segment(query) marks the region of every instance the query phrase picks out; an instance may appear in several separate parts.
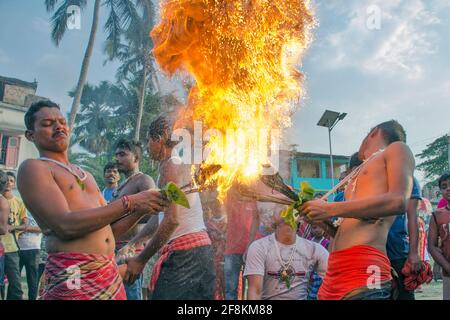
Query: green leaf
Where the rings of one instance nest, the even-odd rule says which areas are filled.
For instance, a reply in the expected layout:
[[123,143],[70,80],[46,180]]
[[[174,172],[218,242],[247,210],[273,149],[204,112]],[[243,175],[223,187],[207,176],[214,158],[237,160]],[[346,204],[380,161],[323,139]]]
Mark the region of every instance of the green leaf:
[[290,281],[289,277],[290,276],[286,277],[285,282],[288,289],[290,289]]
[[310,201],[314,199],[315,189],[310,186],[309,183],[305,182],[302,182],[301,185],[301,191],[299,195],[299,197],[302,201],[302,203],[308,201]]
[[281,214],[280,214],[286,224],[290,226],[295,231],[297,231],[297,227],[296,216],[297,216],[295,212],[296,203],[293,203],[288,207],[282,210]]
[[190,207],[189,203],[186,196],[182,190],[174,183],[173,182],[169,182],[161,191],[165,194],[168,200],[173,203],[177,204],[181,206],[189,209]]

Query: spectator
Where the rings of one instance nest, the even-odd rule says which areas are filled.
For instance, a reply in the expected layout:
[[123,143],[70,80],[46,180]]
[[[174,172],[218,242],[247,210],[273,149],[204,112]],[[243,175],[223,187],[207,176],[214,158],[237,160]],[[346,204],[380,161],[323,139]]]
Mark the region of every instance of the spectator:
[[[5,235],[8,231],[8,216],[10,211],[8,202],[2,194],[8,182],[8,176],[4,171],[0,170],[0,236]],[[4,273],[5,249],[2,242],[0,237],[0,292],[1,299],[5,299]]]
[[104,171],[104,179],[105,187],[102,192],[103,196],[107,202],[107,203],[111,202],[113,194],[117,187],[118,183],[120,179],[120,175],[118,169],[117,164],[113,163],[109,162],[111,163],[106,164],[103,171]]
[[28,300],[36,300],[38,291],[39,275],[40,247],[41,247],[42,235],[41,230],[32,216],[27,212],[27,217],[22,219],[22,223],[19,230],[24,231],[19,235],[18,242],[20,248],[19,255],[19,267],[20,273],[25,266],[28,288]]
[[324,276],[326,271],[327,265],[328,254],[327,250],[317,243],[302,238],[296,235],[295,230],[285,223],[279,213],[274,216],[274,223],[275,233],[254,242],[249,246],[244,274],[248,279],[249,284],[248,295],[248,300],[306,300],[307,296],[308,281],[312,272],[316,271],[319,275]]
[[[316,272],[312,272],[310,277],[308,289],[308,295],[307,300],[317,300],[317,295],[321,285],[323,278]],[[312,241],[319,244],[328,250],[330,244],[330,240],[325,237],[325,233],[323,229],[316,225],[312,225],[311,234],[308,238],[308,240]]]
[[238,300],[238,290],[243,263],[243,256],[249,242],[251,225],[256,209],[256,201],[244,201],[240,200],[239,195],[233,186],[229,191],[225,203],[225,208],[228,219],[226,238],[226,245],[224,255],[225,295],[225,300]]
[[19,249],[17,241],[19,233],[18,230],[21,222],[26,216],[26,209],[21,199],[20,199],[13,194],[16,182],[15,174],[11,172],[7,172],[8,177],[8,181],[2,193],[3,197],[7,199],[10,209],[10,213],[8,219],[8,227],[9,233],[0,237],[5,249],[5,256],[4,260],[5,266],[5,275],[7,276],[8,280],[7,300],[22,300],[23,292],[21,286],[21,281],[19,265]]
[[[433,217],[430,222],[428,244],[429,251],[436,263],[442,267],[443,287],[443,300],[450,300],[450,224],[450,207],[448,205],[439,209],[433,213]],[[450,200],[450,171],[439,178],[439,187],[445,199],[448,201]]]

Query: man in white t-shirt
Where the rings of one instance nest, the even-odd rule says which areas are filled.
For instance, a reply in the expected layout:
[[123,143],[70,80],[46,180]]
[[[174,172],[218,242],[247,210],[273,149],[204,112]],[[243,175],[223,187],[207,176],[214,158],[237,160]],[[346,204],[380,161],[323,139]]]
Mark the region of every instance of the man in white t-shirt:
[[274,221],[275,233],[253,242],[249,248],[247,256],[244,274],[248,279],[249,286],[248,291],[248,300],[306,300],[307,296],[308,283],[311,272],[316,271],[320,276],[324,276],[327,268],[328,252],[320,244],[298,237],[295,232],[289,225],[285,224],[279,213],[274,215]]
[[38,292],[39,274],[39,269],[40,253],[42,237],[41,229],[38,226],[32,215],[27,211],[27,217],[22,219],[22,223],[18,229],[19,230],[24,231],[19,234],[18,240],[18,244],[20,248],[19,253],[20,260],[19,261],[19,267],[20,273],[25,266],[28,289],[28,300],[36,300]]

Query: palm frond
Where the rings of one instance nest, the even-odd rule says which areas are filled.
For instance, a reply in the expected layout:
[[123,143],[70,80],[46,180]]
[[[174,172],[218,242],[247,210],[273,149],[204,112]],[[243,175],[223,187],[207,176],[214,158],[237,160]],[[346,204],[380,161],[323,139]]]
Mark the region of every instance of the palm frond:
[[[67,25],[68,15],[67,11],[70,6],[73,5],[79,6],[81,11],[85,8],[87,4],[87,0],[67,0],[62,2],[60,6],[56,10],[51,18],[51,24],[52,28],[51,35],[52,40],[57,47],[60,43],[64,35],[67,30]],[[47,11],[53,11],[58,0],[53,1],[46,1],[47,9],[51,8],[52,10]]]

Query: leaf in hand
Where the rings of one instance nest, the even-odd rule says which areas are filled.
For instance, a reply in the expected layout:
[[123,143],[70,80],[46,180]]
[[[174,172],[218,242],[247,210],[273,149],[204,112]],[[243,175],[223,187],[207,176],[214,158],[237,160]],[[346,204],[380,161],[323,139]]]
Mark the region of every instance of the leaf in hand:
[[189,203],[186,196],[182,190],[174,183],[170,182],[160,191],[164,192],[165,195],[170,202],[177,204],[181,206],[189,209],[190,207]]
[[310,186],[308,182],[302,182],[301,185],[301,191],[299,195],[299,198],[302,199],[302,202],[310,201],[314,199],[314,197],[315,189],[314,189]]

